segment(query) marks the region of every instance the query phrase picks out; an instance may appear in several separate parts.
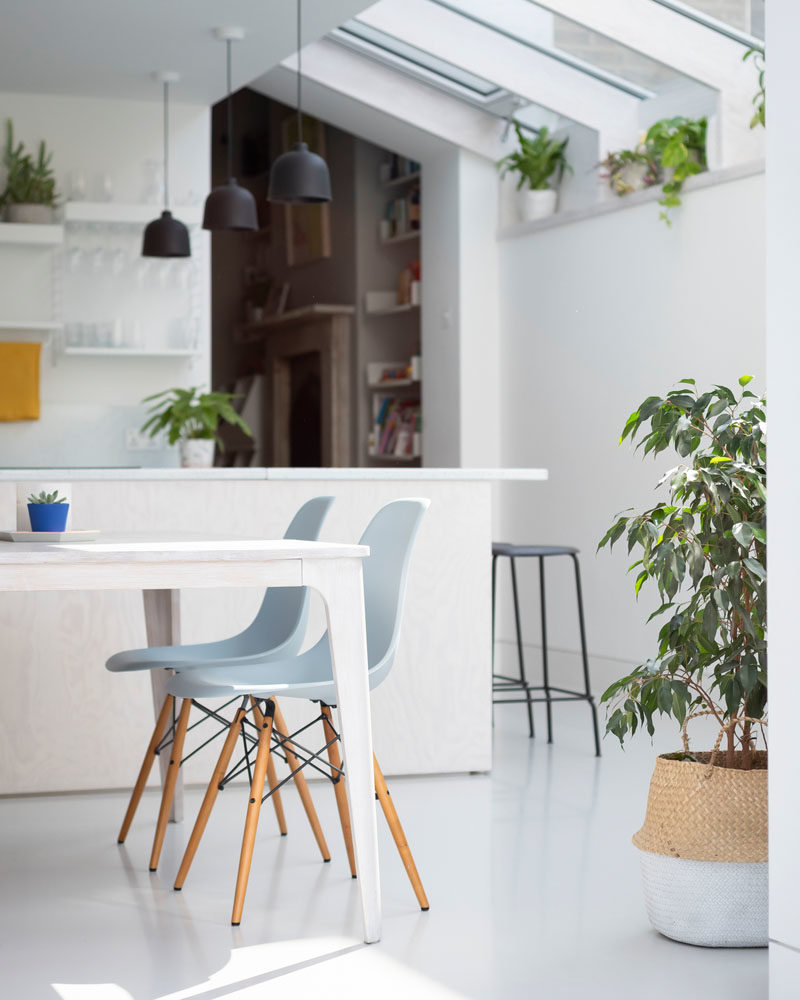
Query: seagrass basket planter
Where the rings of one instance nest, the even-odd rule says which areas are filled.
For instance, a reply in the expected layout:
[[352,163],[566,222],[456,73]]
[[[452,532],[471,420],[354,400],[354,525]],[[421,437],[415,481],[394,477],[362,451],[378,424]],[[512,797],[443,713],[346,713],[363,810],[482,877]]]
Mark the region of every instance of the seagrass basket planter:
[[741,752],[735,753],[735,767],[726,766],[726,757],[713,752],[692,754],[694,761],[682,754],[659,755],[651,781],[644,824],[632,839],[639,851],[646,907],[651,924],[663,935],[689,944],[722,947],[762,947],[768,944],[768,830],[767,753],[759,751],[752,752],[752,770],[741,770]]

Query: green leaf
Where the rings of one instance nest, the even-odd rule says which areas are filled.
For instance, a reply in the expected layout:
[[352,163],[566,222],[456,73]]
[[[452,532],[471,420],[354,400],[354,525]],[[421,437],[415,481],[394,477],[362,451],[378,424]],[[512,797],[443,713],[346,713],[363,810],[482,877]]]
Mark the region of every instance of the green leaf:
[[738,380],[740,386],[744,387],[752,381],[753,376],[741,376]]
[[745,522],[741,522],[733,525],[731,531],[733,536],[742,547],[748,549],[754,538],[752,529],[749,523]]

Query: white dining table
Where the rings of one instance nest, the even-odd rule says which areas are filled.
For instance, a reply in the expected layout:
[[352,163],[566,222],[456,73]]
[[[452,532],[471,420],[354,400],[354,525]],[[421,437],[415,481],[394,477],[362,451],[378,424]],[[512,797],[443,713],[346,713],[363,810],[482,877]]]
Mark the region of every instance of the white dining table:
[[[325,606],[347,779],[346,781],[366,943],[380,940],[381,913],[363,586],[362,559],[370,553],[367,546],[316,541],[245,539],[170,534],[139,536],[103,535],[95,541],[48,543],[0,541],[0,591],[142,590],[148,646],[180,644],[179,590],[186,588],[308,586],[320,592]],[[155,711],[162,705],[168,676],[166,671],[151,671]]]

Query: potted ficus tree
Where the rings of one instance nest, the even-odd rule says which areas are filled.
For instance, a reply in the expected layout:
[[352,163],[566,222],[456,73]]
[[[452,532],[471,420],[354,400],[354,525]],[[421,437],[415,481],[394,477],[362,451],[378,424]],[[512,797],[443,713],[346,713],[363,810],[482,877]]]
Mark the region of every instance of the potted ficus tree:
[[509,172],[518,173],[518,208],[520,219],[524,221],[545,217],[554,213],[557,205],[558,187],[565,171],[570,168],[565,154],[568,138],[559,141],[551,137],[547,127],[542,127],[532,139],[524,135],[519,125],[514,123],[519,148],[497,162],[502,177]]
[[[767,945],[767,756],[762,746],[767,702],[766,629],[766,401],[746,388],[751,378],[742,377],[738,394],[721,384],[701,393],[690,378],[662,397],[649,397],[629,416],[620,440],[637,438],[646,456],[674,448],[684,461],[661,478],[668,495],[645,512],[628,511],[619,515],[597,547],[612,546],[624,537],[629,552],[635,552],[636,594],[647,584],[655,585],[661,603],[650,617],[663,620],[655,655],[610,686],[602,697],[609,707],[607,730],[622,742],[643,726],[652,736],[657,715],[673,717],[682,735],[683,749],[657,758],[643,826],[634,837],[640,856],[648,915],[656,929],[674,939],[700,945],[749,946]],[[687,724],[697,716],[710,716],[718,734],[707,751],[691,750]]]
[[142,402],[151,404],[148,418],[141,428],[141,432],[153,437],[165,431],[170,445],[180,444],[181,467],[210,467],[213,463],[215,445],[224,446],[217,432],[221,421],[240,428],[246,434],[252,437],[252,431],[235,409],[233,404],[236,394],[224,392],[203,392],[199,387],[181,388],[175,387],[146,397]]
[[6,187],[1,200],[5,210],[5,218],[7,222],[50,223],[57,200],[55,177],[51,168],[52,154],[47,152],[44,141],[40,142],[37,158],[26,152],[22,142],[15,144],[12,120],[6,119],[6,146],[2,162],[7,170]]

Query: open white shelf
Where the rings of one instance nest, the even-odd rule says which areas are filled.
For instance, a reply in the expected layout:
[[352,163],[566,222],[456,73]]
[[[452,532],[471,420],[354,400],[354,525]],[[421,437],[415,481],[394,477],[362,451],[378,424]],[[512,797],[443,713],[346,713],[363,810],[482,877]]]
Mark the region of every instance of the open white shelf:
[[54,246],[61,245],[64,240],[64,233],[63,226],[59,225],[24,223],[14,223],[0,222],[0,244],[30,245],[39,246]]
[[421,234],[421,229],[415,229],[390,237],[380,239],[381,244],[387,245],[406,242],[420,238]]
[[28,331],[39,332],[48,332],[62,329],[62,323],[53,320],[31,321],[12,321],[2,320],[0,323],[0,330]]
[[419,304],[403,304],[388,307],[372,309],[367,309],[366,312],[370,315],[388,315],[409,312],[419,309]]
[[421,385],[420,380],[412,379],[395,379],[397,380],[372,381],[368,382],[368,388],[375,390],[380,390],[416,386]]
[[[63,207],[64,223],[146,224],[160,216],[164,206],[153,204],[135,204],[111,202],[94,202],[74,201],[65,203]],[[188,225],[195,225],[201,222],[203,205],[179,206],[175,205],[169,208],[174,217]]]
[[64,348],[62,353],[66,356],[89,357],[87,356],[108,357],[186,358],[195,356],[197,352],[191,349],[150,349],[126,347],[84,347],[70,346]]
[[368,457],[380,461],[408,463],[415,461],[421,458],[421,454],[405,455],[400,455],[370,452]]
[[414,172],[399,176],[383,183],[383,188],[394,188],[403,186],[405,184],[420,180],[421,174],[420,170]]

